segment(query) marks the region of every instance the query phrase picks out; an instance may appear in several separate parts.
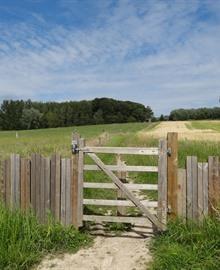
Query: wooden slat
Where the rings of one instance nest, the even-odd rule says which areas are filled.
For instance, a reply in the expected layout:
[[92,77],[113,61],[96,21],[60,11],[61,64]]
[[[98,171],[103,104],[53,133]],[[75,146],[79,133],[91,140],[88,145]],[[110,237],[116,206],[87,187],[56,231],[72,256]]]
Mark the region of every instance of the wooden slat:
[[[106,189],[118,189],[118,187],[113,183],[104,183],[88,182],[84,182],[83,185],[84,188],[89,188]],[[133,190],[158,190],[158,185],[156,184],[131,184],[125,183],[127,184],[124,184],[128,189]]]
[[186,166],[187,170],[187,219],[193,219],[193,189],[192,180],[193,182],[192,173],[192,157],[188,156],[187,158],[187,162]]
[[[133,202],[132,201],[124,200],[113,200],[95,199],[83,199],[83,204],[86,205],[98,205],[115,206],[135,206]],[[157,201],[141,200],[140,202],[145,206],[150,208],[150,207],[154,208],[158,206],[158,202]]]
[[[78,225],[80,228],[83,224],[83,190],[84,172],[84,153],[83,151],[79,151],[78,164],[78,196],[77,194],[78,200]],[[79,141],[79,148],[84,148],[85,144],[85,140],[82,138],[80,138]]]
[[219,158],[217,157],[209,157],[208,161],[209,165],[209,210],[210,214],[215,214],[217,209],[219,208],[220,196],[220,181],[219,162]]
[[36,191],[35,189],[36,195],[36,213],[37,217],[41,220],[41,177],[41,155],[39,154],[35,154],[35,160],[36,164],[35,173],[35,179]]
[[203,206],[204,208],[203,197],[203,164],[200,162],[198,162],[198,219],[201,220],[202,220],[203,216],[204,209]]
[[198,168],[197,157],[193,156],[192,159],[192,176],[193,184],[192,182],[193,188],[193,219],[196,220],[198,219]]
[[175,218],[177,215],[177,189],[178,191],[177,184],[178,164],[178,133],[172,132],[167,134],[167,146],[170,151],[170,155],[168,155],[168,161],[167,159],[168,165],[167,163],[168,169],[168,176],[167,174],[168,180],[168,206],[170,210],[169,212],[170,214],[170,218]]
[[1,181],[1,198],[0,198],[4,204],[6,201],[6,176],[5,165],[6,161],[4,160],[1,161],[0,159],[0,165]]
[[15,203],[15,181],[16,177],[15,162],[15,154],[11,154],[10,157],[10,165],[11,173],[10,171],[11,183],[11,190],[10,195],[11,193],[10,200],[10,204],[12,208],[14,207]]
[[66,225],[66,159],[61,159],[61,214],[60,219],[62,224],[65,225]]
[[26,210],[30,207],[30,190],[31,186],[30,185],[30,173],[31,175],[30,166],[30,160],[25,158],[21,158],[21,209]]
[[50,158],[44,158],[44,166],[45,174],[44,172],[45,181],[44,183],[45,191],[44,193],[45,197],[44,201],[45,205],[44,203],[45,213],[45,218],[47,217],[47,213],[48,215],[51,207],[50,204],[50,186],[51,188],[50,181],[51,169],[50,167],[51,163]]
[[204,163],[202,164],[203,168],[202,168],[203,170],[203,215],[206,216],[208,215],[208,163]]
[[161,223],[166,224],[167,222],[167,141],[165,140],[160,140],[159,145],[159,158],[158,165],[159,169],[158,176],[158,217]]
[[31,205],[34,211],[35,211],[36,207],[36,156],[37,155],[33,154],[31,156]]
[[11,203],[12,207],[20,207],[20,155],[14,154],[12,154],[11,157]]
[[68,225],[72,224],[72,211],[71,194],[71,163],[70,159],[66,159],[66,225]]
[[99,167],[105,172],[120,189],[125,193],[126,197],[132,201],[151,222],[155,225],[158,230],[164,230],[165,228],[164,224],[161,223],[154,215],[150,213],[148,209],[134,196],[131,191],[126,188],[121,182],[116,175],[107,168],[106,168],[104,163],[93,153],[88,153],[88,154]]
[[147,148],[129,147],[80,147],[80,151],[82,151],[86,153],[102,153],[123,154],[142,155],[158,155],[158,148]]
[[119,216],[121,217],[111,216],[107,216],[89,215],[83,215],[83,220],[85,221],[102,222],[115,222],[119,223],[119,222],[123,223],[127,223],[143,225],[149,224],[149,222],[146,218],[142,217],[125,217]]
[[11,167],[10,169],[11,165],[10,159],[6,159],[8,160],[5,160],[5,175],[4,173],[5,177],[5,200],[6,206],[8,206],[9,207],[11,203]]
[[56,154],[52,156],[51,161],[51,210],[56,220],[59,221],[60,219],[60,202],[61,184],[61,162],[60,155]]
[[45,161],[44,157],[41,156],[40,159],[40,180],[39,178],[40,186],[40,193],[39,200],[40,198],[39,205],[39,212],[40,210],[39,217],[41,222],[43,223],[45,220]]
[[[136,172],[158,172],[158,167],[156,166],[133,166],[125,165],[127,166],[111,165],[106,165],[107,168],[112,171]],[[96,165],[90,165],[86,164],[85,166],[84,164],[84,170],[87,171],[100,171],[101,169]]]
[[177,204],[178,216],[184,220],[186,220],[186,169],[178,169],[178,187]]
[[[125,170],[121,171],[120,169],[118,172],[117,170],[117,175],[120,180],[122,183],[126,183],[127,173]],[[126,208],[124,207],[118,206],[117,209],[117,214],[118,216],[122,216],[126,215]],[[117,155],[117,165],[121,168],[126,167],[126,165],[124,161],[122,161],[122,159],[121,155]],[[123,192],[119,189],[117,191],[117,198],[118,200],[122,200],[126,199],[126,197]]]

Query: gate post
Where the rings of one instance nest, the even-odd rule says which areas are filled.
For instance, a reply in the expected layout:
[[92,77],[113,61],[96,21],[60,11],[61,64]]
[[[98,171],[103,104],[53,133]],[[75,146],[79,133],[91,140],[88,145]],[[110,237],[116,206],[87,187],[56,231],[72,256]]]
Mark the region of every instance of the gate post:
[[168,188],[168,206],[170,217],[170,218],[174,218],[177,217],[177,210],[178,212],[177,203],[178,182],[178,133],[174,132],[171,132],[167,134],[167,144],[168,148],[167,167]]
[[77,228],[78,230],[78,166],[79,154],[77,150],[79,142],[79,134],[75,133],[73,133],[72,138],[72,175],[71,192],[72,214],[72,222],[76,229]]
[[157,214],[159,221],[165,225],[166,225],[167,221],[167,142],[165,139],[161,139],[159,142],[159,152],[158,171],[158,207]]
[[72,147],[72,154],[73,152],[72,159],[72,183],[71,187],[72,193],[72,219],[73,225],[77,228],[82,226],[83,224],[83,180],[84,176],[83,172],[84,162],[84,152],[79,150],[85,146],[85,142],[83,138],[80,138],[79,134],[75,133],[73,134]]

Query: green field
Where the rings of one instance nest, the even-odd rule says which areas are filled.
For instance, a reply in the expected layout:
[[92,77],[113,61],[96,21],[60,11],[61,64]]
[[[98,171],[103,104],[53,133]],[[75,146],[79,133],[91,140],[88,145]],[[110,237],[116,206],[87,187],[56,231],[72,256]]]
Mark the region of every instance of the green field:
[[16,139],[16,131],[0,131],[0,155],[3,156],[7,155],[11,153],[19,153],[23,156],[28,156],[32,153],[36,152],[45,155],[50,155],[55,152],[57,152],[64,156],[69,156],[71,147],[71,136],[72,132],[77,132],[83,137],[87,140],[89,140],[97,137],[104,132],[109,133],[110,137],[119,134],[132,134],[136,132],[145,128],[152,128],[156,124],[138,123],[130,123],[126,124],[119,124],[101,125],[79,126],[63,128],[44,129],[32,130],[17,131],[18,137]]
[[205,121],[191,121],[190,123],[192,127],[192,128],[197,129],[203,129],[201,130],[209,129],[215,131],[220,132],[220,121],[207,121],[203,120]]

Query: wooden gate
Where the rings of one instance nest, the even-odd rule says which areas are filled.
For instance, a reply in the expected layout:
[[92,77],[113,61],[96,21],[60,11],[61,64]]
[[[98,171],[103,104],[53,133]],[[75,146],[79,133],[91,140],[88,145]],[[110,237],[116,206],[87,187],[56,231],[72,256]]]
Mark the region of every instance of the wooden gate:
[[[144,224],[148,220],[160,231],[165,230],[167,218],[167,153],[167,141],[164,139],[159,141],[159,145],[157,148],[153,147],[149,148],[125,147],[90,147],[85,145],[85,141],[77,135],[74,135],[72,144],[74,156],[73,162],[78,169],[78,172],[74,175],[77,194],[74,207],[78,210],[75,216],[75,219],[78,226],[82,226],[83,221],[135,223],[140,223]],[[122,155],[134,155],[134,159],[136,155],[153,156],[158,156],[158,166],[128,166],[124,164],[111,165],[107,165],[96,155],[100,153]],[[85,215],[83,212],[83,205],[124,206],[136,206],[141,212],[143,217],[125,216],[112,216],[90,215]],[[123,183],[119,177],[114,172],[119,172],[158,172],[158,184],[141,184]],[[113,200],[85,199],[83,196],[83,188],[96,188],[116,189],[126,196],[127,200]],[[89,170],[101,170],[111,179],[112,183],[84,182],[84,172]],[[158,190],[158,197],[157,201],[142,201],[133,194],[132,190]],[[85,155],[87,155],[92,159],[94,163],[93,165],[85,164]],[[155,214],[151,213],[152,208],[157,208],[157,213]]]

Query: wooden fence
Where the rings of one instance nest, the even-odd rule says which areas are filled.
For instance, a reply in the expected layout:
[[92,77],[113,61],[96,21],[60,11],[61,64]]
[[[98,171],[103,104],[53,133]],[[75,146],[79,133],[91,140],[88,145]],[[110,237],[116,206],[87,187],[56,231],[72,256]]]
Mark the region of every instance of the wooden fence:
[[209,157],[207,162],[202,163],[198,161],[196,156],[188,156],[186,162],[186,169],[178,169],[177,199],[177,215],[184,219],[197,220],[201,220],[205,216],[211,214],[220,213],[220,172],[220,165],[218,157]]
[[76,192],[76,188],[73,182],[74,180],[73,159],[67,158],[61,158],[59,154],[55,154],[50,158],[46,158],[38,154],[32,154],[31,159],[22,158],[16,154],[12,154],[9,159],[3,161],[2,166],[3,171],[2,192],[3,201],[5,202],[7,206],[14,208],[19,207],[24,210],[30,208],[31,206],[41,222],[45,220],[47,214],[51,212],[54,217],[63,224],[74,224],[74,216],[77,210],[72,207],[74,200],[74,195]]
[[[218,157],[209,157],[207,162],[202,163],[197,161],[197,157],[187,157],[185,169],[178,169],[178,146],[176,133],[169,133],[167,139],[160,141],[159,146],[155,148],[144,148],[90,147],[85,145],[85,141],[77,135],[74,136],[72,144],[73,149],[71,158],[62,158],[57,154],[52,155],[51,158],[41,156],[40,154],[32,154],[29,159],[21,157],[17,154],[11,154],[10,158],[3,161],[1,165],[2,171],[2,198],[6,205],[13,208],[19,207],[25,211],[30,207],[34,210],[40,221],[44,222],[49,211],[60,222],[65,225],[72,224],[78,227],[82,226],[83,220],[101,220],[115,222],[134,222],[133,217],[123,217],[123,207],[134,205],[143,211],[145,217],[142,218],[143,222],[146,216],[153,222],[157,223],[162,229],[161,223],[165,224],[167,217],[173,218],[179,216],[186,220],[200,220],[209,214],[214,214],[219,210],[220,194],[220,165]],[[158,166],[136,166],[126,165],[119,157],[116,165],[106,165],[93,153],[106,153],[144,155],[151,155],[158,156]],[[118,207],[119,217],[105,216],[99,219],[83,214],[83,206],[88,204],[99,205],[113,205]],[[95,200],[83,198],[83,188],[97,188],[118,189],[118,194],[119,200]],[[154,184],[138,184],[126,183],[126,176],[129,171],[133,171],[147,173],[154,172],[158,172],[158,182]],[[102,170],[112,179],[113,183],[92,183],[84,182],[84,171],[88,170],[93,171]],[[131,190],[158,190],[158,201],[153,201],[143,202],[135,199]],[[85,164],[85,154],[88,154],[95,162],[95,164]],[[148,211],[148,207],[156,210],[153,217]],[[123,200],[125,195],[130,201]]]

